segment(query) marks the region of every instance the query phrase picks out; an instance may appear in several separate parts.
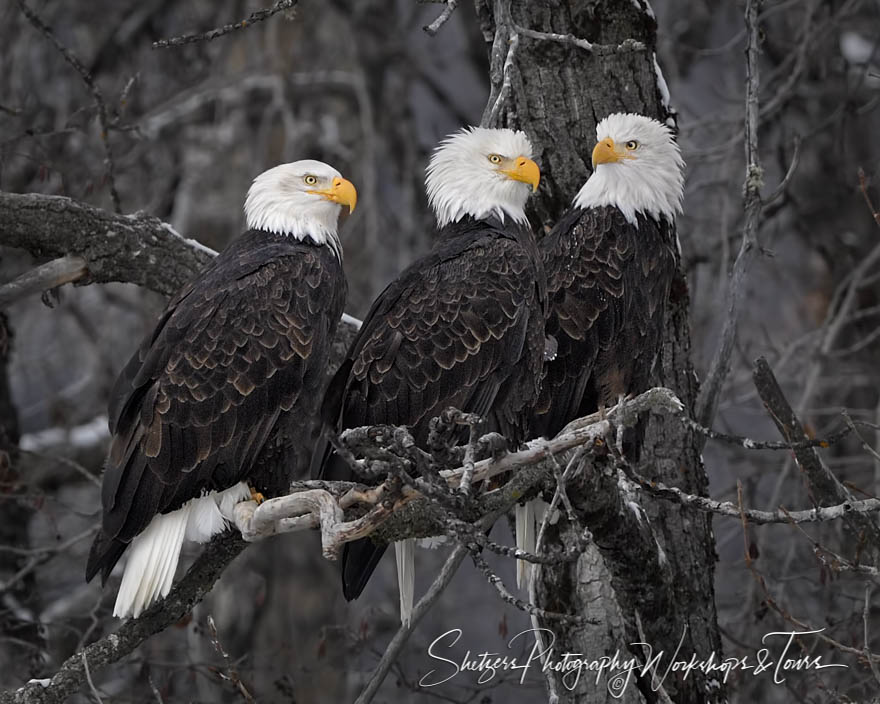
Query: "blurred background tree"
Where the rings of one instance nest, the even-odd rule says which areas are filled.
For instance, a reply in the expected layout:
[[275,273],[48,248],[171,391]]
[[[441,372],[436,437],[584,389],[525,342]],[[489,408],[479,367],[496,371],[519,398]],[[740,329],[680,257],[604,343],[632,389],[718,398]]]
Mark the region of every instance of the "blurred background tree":
[[[145,211],[216,250],[243,229],[243,197],[253,176],[280,162],[313,157],[333,164],[358,186],[361,205],[342,229],[351,314],[362,317],[375,294],[431,243],[432,223],[423,192],[424,166],[437,141],[463,124],[476,124],[500,87],[490,51],[498,24],[497,3],[462,3],[433,38],[423,31],[446,6],[412,0],[304,1],[258,24],[210,41],[153,50],[153,41],[225,25],[260,9],[260,3],[144,1],[32,4],[63,46],[76,55],[104,98],[109,128],[104,143],[92,92],[72,65],[12,2],[0,8],[0,191],[62,195],[114,211],[105,144],[113,155],[113,180],[122,213]],[[766,356],[809,431],[821,437],[840,425],[841,406],[855,419],[880,423],[880,312],[876,271],[856,268],[878,254],[878,231],[859,189],[858,168],[876,178],[880,149],[876,138],[880,105],[880,7],[869,0],[782,0],[761,5],[760,153],[767,196],[783,180],[798,150],[796,169],[763,213],[759,254],[749,272],[732,365],[712,427],[757,438],[778,437],[751,383],[752,359]],[[587,174],[596,118],[623,108],[675,119],[688,169],[685,211],[678,228],[688,289],[670,324],[691,337],[664,349],[665,380],[692,403],[697,392],[687,358],[704,378],[725,318],[726,283],[742,236],[743,132],[746,33],[742,4],[728,0],[657,0],[587,0],[581,2],[513,3],[510,21],[527,29],[573,35],[606,46],[636,38],[656,53],[672,101],[667,104],[644,51],[623,78],[618,61],[559,42],[519,39],[515,83],[494,119],[532,134],[545,176],[532,218],[538,228],[551,225]],[[51,675],[77,648],[113,630],[110,594],[82,582],[83,564],[99,509],[98,478],[106,444],[106,396],[116,374],[161,310],[164,298],[134,285],[111,284],[63,290],[22,300],[8,308],[0,339],[6,379],[0,385],[0,688]],[[134,655],[93,677],[104,701],[237,701],[242,696],[218,675],[226,666],[205,623],[213,614],[220,640],[258,701],[352,701],[397,627],[394,573],[390,561],[382,565],[363,599],[346,606],[338,592],[336,566],[322,560],[316,536],[300,534],[257,543],[244,552],[189,620],[148,641]],[[795,628],[771,604],[858,651],[865,647],[863,616],[876,623],[879,601],[866,595],[864,578],[818,558],[812,543],[792,526],[749,527],[746,548],[768,587],[766,593],[744,564],[743,527],[735,520],[715,519],[716,573],[710,529],[705,517],[647,500],[647,511],[680,532],[667,545],[692,547],[687,566],[673,549],[671,563],[682,571],[676,619],[695,607],[702,622],[692,630],[712,635],[711,610],[715,607],[725,655],[754,654],[765,632]],[[466,565],[411,639],[378,700],[419,701],[430,695],[417,680],[436,664],[426,656],[428,644],[451,627],[465,628],[466,648],[503,652],[506,638],[530,626],[524,614],[501,603],[481,575]],[[736,501],[737,480],[749,508],[810,507],[811,496],[790,455],[708,442],[702,454],[711,497]],[[726,694],[737,701],[864,701],[877,686],[863,660],[834,652],[850,669],[799,673],[780,685],[740,674]],[[463,675],[429,692],[451,701],[542,701],[545,689],[541,675],[509,673],[484,686]],[[824,453],[828,466],[862,498],[880,491],[880,463],[851,438]],[[656,472],[697,493],[706,489],[695,448],[683,466],[673,454]],[[808,530],[813,539],[857,562],[860,537],[832,522]],[[34,267],[35,258],[19,249],[3,248],[0,279],[5,282]],[[417,592],[427,587],[443,558],[439,551],[419,551]],[[513,561],[490,560],[507,584],[513,584]],[[591,701],[611,700],[603,689],[586,684]],[[867,444],[880,447],[880,434],[862,433]],[[814,654],[826,653],[827,644],[810,641]]]

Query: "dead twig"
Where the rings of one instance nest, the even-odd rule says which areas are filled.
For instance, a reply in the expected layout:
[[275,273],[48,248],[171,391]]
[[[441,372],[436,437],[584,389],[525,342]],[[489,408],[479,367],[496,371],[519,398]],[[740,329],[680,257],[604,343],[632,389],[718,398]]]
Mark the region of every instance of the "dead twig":
[[746,278],[753,262],[760,249],[758,238],[758,227],[762,209],[761,189],[763,185],[763,170],[761,166],[758,148],[759,106],[759,37],[758,8],[759,0],[747,0],[745,21],[748,32],[746,55],[745,142],[746,172],[743,186],[745,219],[740,250],[735,261],[728,285],[725,319],[719,342],[696,405],[696,419],[703,426],[710,427],[715,416],[723,387],[729,371],[739,317],[741,300],[745,293]]
[[212,644],[217,652],[223,657],[226,672],[217,672],[221,678],[230,682],[236,690],[240,693],[247,704],[256,704],[256,700],[244,684],[238,671],[230,657],[221,644],[216,626],[213,617],[209,614],[207,618],[207,624],[210,632]]
[[3,308],[29,295],[49,290],[67,283],[75,282],[87,276],[88,270],[86,262],[82,257],[74,256],[66,256],[51,261],[37,267],[23,274],[7,284],[0,286],[0,308]]
[[76,56],[59,41],[49,26],[45,24],[39,16],[25,4],[24,0],[17,0],[22,12],[32,25],[44,34],[53,44],[63,57],[79,74],[91,93],[96,106],[101,130],[101,139],[104,147],[106,176],[110,191],[111,199],[116,213],[122,213],[119,195],[115,183],[115,167],[112,150],[109,139],[109,126],[107,108],[102,94],[93,77]]
[[209,41],[265,20],[282,11],[291,9],[297,4],[298,0],[278,0],[269,8],[263,8],[252,13],[246,19],[204,32],[198,33],[190,33],[172,38],[155,41],[152,45],[153,49],[174,47],[202,41]]
[[439,598],[453,577],[468,551],[463,545],[457,545],[446,561],[440,573],[423,597],[418,602],[413,609],[409,622],[400,626],[397,632],[385,650],[381,659],[364,689],[356,700],[354,704],[369,704],[373,699],[409,637],[419,622]]
[[645,45],[641,42],[629,39],[618,45],[595,44],[570,34],[562,34],[538,31],[522,27],[518,25],[513,25],[515,32],[521,36],[540,41],[550,41],[569,45],[597,55],[642,51],[646,50]]
[[431,23],[423,27],[423,30],[430,36],[435,36],[439,30],[449,19],[457,7],[458,0],[445,0],[445,7],[441,14]]

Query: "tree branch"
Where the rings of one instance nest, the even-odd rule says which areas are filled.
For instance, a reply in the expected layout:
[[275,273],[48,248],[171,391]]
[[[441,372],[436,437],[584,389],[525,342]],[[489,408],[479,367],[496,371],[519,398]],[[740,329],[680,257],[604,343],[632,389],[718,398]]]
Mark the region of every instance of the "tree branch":
[[86,263],[88,274],[80,283],[130,282],[169,296],[176,292],[210,261],[216,253],[193,240],[185,239],[160,219],[142,213],[119,215],[65,197],[34,194],[17,194],[0,192],[0,244],[24,249],[39,258],[81,257]]
[[[768,412],[783,438],[794,443],[808,438],[803,426],[785,397],[767,361],[762,357],[756,361],[753,375],[756,388]],[[795,459],[806,475],[810,495],[816,507],[823,503],[842,504],[853,504],[854,500],[850,492],[834,475],[822,461],[815,448],[793,448]],[[880,551],[880,527],[869,516],[862,513],[848,512],[843,515],[845,521],[857,536],[864,536],[871,544],[875,552]]]
[[258,10],[252,13],[246,19],[201,33],[191,33],[176,37],[155,41],[152,45],[152,49],[174,47],[201,41],[210,41],[214,39],[244,28],[267,19],[281,11],[291,9],[297,4],[298,0],[279,0],[270,7]]
[[525,37],[540,41],[550,41],[570,45],[597,55],[605,55],[614,53],[625,52],[645,51],[646,47],[643,43],[632,39],[628,39],[618,45],[594,44],[585,39],[579,38],[571,34],[561,34],[538,31],[514,25],[515,32]]
[[449,19],[457,7],[458,0],[445,0],[445,7],[441,14],[430,24],[423,27],[423,30],[430,36],[435,36],[439,30]]
[[83,258],[75,256],[64,256],[37,267],[18,277],[13,281],[0,287],[0,308],[5,307],[18,300],[34,293],[42,292],[65,284],[78,281],[87,275],[88,271],[86,262]]
[[757,236],[762,207],[761,190],[763,183],[763,171],[760,163],[758,149],[759,103],[759,38],[758,7],[760,0],[747,0],[745,21],[748,32],[748,42],[746,52],[745,144],[746,170],[743,188],[745,217],[741,247],[734,264],[727,290],[726,316],[718,345],[696,405],[696,420],[705,427],[710,427],[714,420],[724,383],[729,372],[739,316],[741,299],[745,293],[745,284],[747,273],[760,248]]
[[115,184],[115,166],[109,138],[109,127],[106,104],[102,94],[93,77],[76,56],[59,41],[49,26],[45,24],[39,16],[25,4],[23,0],[18,0],[19,7],[27,19],[50,40],[63,57],[79,74],[91,93],[96,106],[101,130],[101,138],[105,153],[105,165],[112,203],[116,212],[121,213],[120,199]]
[[861,514],[880,513],[880,499],[872,498],[861,500],[850,500],[834,505],[796,511],[789,511],[782,508],[774,511],[746,510],[731,502],[718,501],[705,497],[689,494],[676,487],[671,487],[659,482],[652,481],[634,474],[632,479],[644,490],[653,496],[702,511],[722,516],[740,519],[744,516],[748,523],[759,524],[813,523],[838,520],[852,514]]
[[127,621],[115,632],[85,647],[68,658],[55,675],[46,681],[32,682],[14,691],[0,692],[0,704],[60,704],[81,687],[87,680],[87,668],[92,673],[126,656],[150,637],[181,619],[210,591],[222,572],[247,544],[239,535],[227,532],[217,537],[210,543],[181,580],[175,584],[168,596],[148,609],[141,617]]
[[458,545],[449,556],[440,573],[426,593],[419,601],[413,609],[409,623],[401,625],[383,654],[382,658],[371,676],[366,686],[357,699],[354,704],[368,704],[372,701],[390,669],[415,627],[437,600],[452,579],[468,551],[463,545]]

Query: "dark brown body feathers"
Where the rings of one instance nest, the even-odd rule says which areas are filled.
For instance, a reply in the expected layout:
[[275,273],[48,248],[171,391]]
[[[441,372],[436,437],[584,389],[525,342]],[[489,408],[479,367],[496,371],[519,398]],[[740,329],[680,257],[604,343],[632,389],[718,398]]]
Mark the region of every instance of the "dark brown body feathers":
[[[376,299],[344,363],[332,381],[322,414],[338,431],[359,426],[386,424],[409,426],[417,443],[424,446],[431,419],[450,406],[488,418],[488,426],[504,434],[514,448],[527,437],[529,415],[537,397],[543,359],[545,299],[540,261],[531,231],[521,226],[471,218],[444,227],[433,251],[413,264]],[[366,539],[347,544],[343,557],[343,592],[351,600],[360,594],[386,547]],[[320,472],[326,479],[352,479],[352,472],[344,462],[327,451]]]
[[[308,462],[295,438],[279,437],[280,428],[293,424],[278,423],[289,410],[308,417],[315,414],[323,383],[329,347],[344,304],[346,286],[340,263],[330,247],[251,229],[235,241],[169,302],[156,327],[119,375],[110,396],[109,422],[112,439],[102,490],[103,526],[93,545],[87,567],[87,580],[100,570],[105,580],[128,544],[159,513],[166,513],[209,490],[223,490],[245,480],[269,497],[286,491],[296,464],[301,472]],[[283,444],[291,454],[286,471],[278,471],[279,463],[267,461]]]
[[637,214],[638,227],[628,222],[620,210],[611,206],[586,209],[572,208],[539,245],[547,278],[549,309],[546,334],[555,338],[558,345],[555,359],[547,362],[541,393],[532,422],[532,435],[552,437],[571,420],[596,411],[600,405],[612,406],[620,395],[639,393],[648,387],[652,367],[661,341],[665,307],[676,264],[673,228],[665,218],[659,220]]

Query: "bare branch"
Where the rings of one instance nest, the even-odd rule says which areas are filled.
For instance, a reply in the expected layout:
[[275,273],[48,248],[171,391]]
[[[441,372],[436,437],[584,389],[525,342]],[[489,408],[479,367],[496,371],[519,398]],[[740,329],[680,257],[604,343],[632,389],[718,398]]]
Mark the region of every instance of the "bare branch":
[[212,643],[216,651],[220,654],[224,661],[226,673],[219,673],[222,678],[228,680],[238,691],[247,704],[256,704],[256,701],[242,680],[240,674],[226,651],[220,642],[216,626],[212,615],[208,614],[207,623],[210,633]]
[[20,276],[13,281],[0,287],[0,308],[5,307],[18,300],[34,293],[42,292],[62,285],[80,280],[88,274],[86,262],[83,258],[75,256],[65,256],[46,263]]
[[423,30],[432,37],[436,35],[439,30],[449,19],[457,7],[458,0],[445,0],[446,6],[440,15],[430,24],[423,27]]
[[488,113],[481,122],[481,124],[490,125],[494,125],[498,123],[498,118],[501,108],[506,100],[511,90],[512,76],[514,69],[514,59],[519,43],[519,35],[515,32],[511,32],[509,36],[508,45],[508,50],[503,67],[503,79],[500,88]]
[[[775,425],[784,439],[797,442],[808,437],[801,423],[785,397],[768,364],[764,358],[759,358],[756,362],[753,374],[756,388]],[[852,502],[853,498],[849,491],[834,475],[822,461],[815,448],[793,449],[798,464],[807,476],[811,496],[816,505],[824,503],[846,504]],[[874,547],[875,551],[880,550],[880,529],[874,520],[862,513],[845,513],[844,519],[856,535],[863,535]]]
[[684,425],[709,439],[721,441],[739,446],[748,450],[779,450],[790,451],[796,449],[821,448],[827,448],[853,433],[857,434],[855,424],[844,410],[843,414],[847,426],[822,439],[809,438],[799,442],[769,441],[756,440],[743,436],[737,436],[723,433],[704,427],[685,414],[678,416]]
[[0,692],[0,704],[60,704],[81,687],[87,680],[83,657],[87,659],[90,670],[94,671],[123,658],[151,636],[178,621],[186,614],[209,592],[224,569],[248,543],[233,533],[226,533],[215,538],[205,549],[185,575],[172,589],[168,597],[152,606],[138,618],[126,621],[117,631],[89,645],[72,655],[48,681],[35,681],[13,691]]
[[281,11],[291,9],[297,4],[298,0],[279,0],[270,7],[258,10],[252,13],[246,19],[201,33],[191,33],[167,39],[158,40],[152,44],[152,49],[175,47],[201,41],[209,41],[267,19]]
[[618,45],[594,44],[585,39],[579,38],[573,35],[543,32],[521,27],[514,24],[514,31],[522,36],[539,41],[550,41],[574,46],[585,51],[599,55],[643,51],[647,50],[643,42],[629,39]]
[[86,653],[83,651],[82,656],[83,667],[89,687],[98,704],[104,704],[93,681],[90,673]]
[[634,474],[633,478],[642,489],[654,496],[702,511],[728,517],[744,519],[749,523],[758,524],[813,523],[838,520],[852,514],[863,514],[880,513],[880,499],[873,498],[847,501],[835,505],[797,511],[788,511],[782,508],[775,511],[745,510],[733,503],[720,501],[687,493],[676,487],[671,487],[659,482],[652,481]]
[[783,195],[795,173],[799,163],[800,151],[800,139],[795,137],[794,144],[794,149],[791,161],[788,169],[784,177],[770,196],[764,199],[764,208],[770,205]]
[[65,197],[34,194],[16,194],[0,192],[0,244],[24,249],[39,257],[59,258],[70,255],[85,259],[89,276],[80,283],[131,282],[169,296],[176,292],[211,260],[216,253],[197,242],[185,239],[169,225],[154,217],[145,214],[119,215]]
[[357,699],[354,704],[368,704],[372,701],[383,681],[412,632],[422,618],[430,609],[448,585],[464,558],[469,553],[463,545],[458,545],[449,556],[436,580],[432,584],[426,593],[413,608],[410,620],[407,624],[402,624],[384,652],[382,658],[370,678],[366,686]]
[[51,41],[64,58],[79,74],[87,86],[93,97],[97,110],[101,131],[101,139],[104,146],[106,175],[115,212],[121,213],[120,199],[115,184],[115,166],[111,146],[109,140],[109,125],[106,105],[102,94],[93,77],[76,56],[59,41],[49,26],[45,24],[39,16],[25,4],[24,0],[18,0],[19,7],[28,20]]
[[512,594],[505,586],[502,579],[494,573],[473,545],[469,549],[473,563],[495,589],[503,601],[526,613],[539,618],[572,624],[594,623],[590,619],[580,616],[547,611],[529,602],[525,602]]
[[871,214],[876,223],[880,226],[880,212],[875,208],[867,190],[867,179],[864,170],[860,167],[858,171],[859,183],[860,190]]
[[745,283],[748,271],[760,248],[758,238],[758,226],[762,208],[761,189],[763,185],[763,172],[759,158],[757,133],[759,124],[759,76],[758,45],[760,29],[758,21],[758,0],[747,0],[745,19],[748,35],[746,58],[745,140],[746,170],[743,189],[745,218],[741,247],[734,264],[728,285],[726,315],[719,343],[696,405],[696,420],[704,426],[710,427],[716,414],[721,393],[730,368],[740,310],[741,299],[745,293]]

